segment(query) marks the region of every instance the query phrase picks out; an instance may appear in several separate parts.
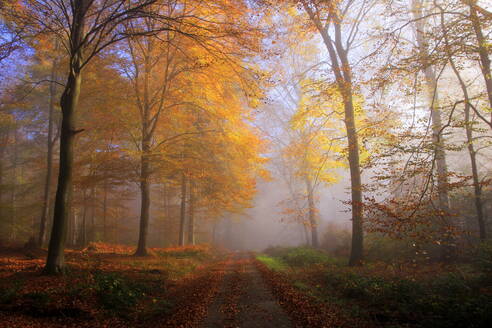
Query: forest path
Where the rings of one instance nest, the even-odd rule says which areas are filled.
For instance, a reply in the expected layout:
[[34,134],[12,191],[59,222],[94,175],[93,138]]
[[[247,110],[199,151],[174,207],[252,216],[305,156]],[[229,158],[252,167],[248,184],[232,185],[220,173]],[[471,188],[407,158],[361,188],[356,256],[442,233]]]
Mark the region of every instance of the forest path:
[[250,254],[240,253],[232,255],[226,266],[223,280],[218,293],[208,309],[208,315],[201,325],[202,328],[229,327],[251,328],[268,327],[284,328],[293,327],[293,325],[287,314],[283,311],[266,284],[261,275],[255,266]]

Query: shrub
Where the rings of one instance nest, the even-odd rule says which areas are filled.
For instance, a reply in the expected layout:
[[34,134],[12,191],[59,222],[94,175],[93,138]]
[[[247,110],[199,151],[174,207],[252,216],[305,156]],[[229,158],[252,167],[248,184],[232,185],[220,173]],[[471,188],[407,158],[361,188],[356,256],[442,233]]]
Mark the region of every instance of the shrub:
[[95,286],[95,290],[100,301],[104,308],[113,312],[122,314],[123,312],[128,310],[136,305],[140,297],[144,295],[139,287],[130,283],[121,276],[113,273],[96,273],[94,276]]
[[305,247],[299,247],[295,248],[290,248],[287,253],[281,256],[282,260],[289,265],[295,267],[301,267],[319,264],[323,264],[334,263],[334,260],[326,254],[320,251],[313,248]]
[[24,303],[24,307],[31,315],[38,316],[43,316],[50,311],[48,311],[48,306],[51,301],[51,298],[49,294],[44,292],[40,292],[39,291],[28,293],[23,295]]
[[489,295],[480,292],[479,280],[468,280],[459,274],[453,273],[444,274],[428,282],[417,282],[406,279],[369,276],[348,272],[344,272],[333,270],[328,270],[325,277],[327,289],[326,294],[337,295],[343,299],[355,301],[380,321],[402,323],[410,323],[416,320],[420,322],[421,327],[486,327],[492,318],[492,299]]
[[9,304],[13,302],[17,295],[20,289],[21,285],[19,282],[15,282],[12,286],[0,288],[0,304]]
[[480,244],[478,248],[476,263],[479,269],[485,273],[485,274],[492,275],[492,241],[485,241]]
[[411,260],[417,258],[417,251],[415,247],[413,247],[413,242],[406,240],[395,239],[376,233],[369,233],[365,238],[365,245],[366,261],[380,261],[389,262],[405,260]]

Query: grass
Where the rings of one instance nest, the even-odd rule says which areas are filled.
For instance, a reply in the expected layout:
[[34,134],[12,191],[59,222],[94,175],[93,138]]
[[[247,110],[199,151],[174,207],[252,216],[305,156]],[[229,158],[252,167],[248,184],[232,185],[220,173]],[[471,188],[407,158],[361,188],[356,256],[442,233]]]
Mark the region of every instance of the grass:
[[270,270],[275,271],[285,271],[288,267],[282,260],[274,257],[272,257],[265,255],[260,255],[256,256],[256,259],[265,264]]
[[288,265],[292,267],[304,267],[314,265],[342,265],[345,263],[345,259],[335,258],[320,250],[309,247],[273,247],[265,250],[266,254],[275,258],[280,259]]

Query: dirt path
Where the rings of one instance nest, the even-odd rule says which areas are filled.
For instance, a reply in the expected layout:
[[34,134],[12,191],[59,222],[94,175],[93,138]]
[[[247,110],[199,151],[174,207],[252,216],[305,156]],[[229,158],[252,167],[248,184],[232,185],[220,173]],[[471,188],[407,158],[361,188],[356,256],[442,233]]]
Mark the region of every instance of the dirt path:
[[228,262],[226,267],[223,281],[217,296],[208,309],[208,315],[202,324],[201,328],[230,327],[252,328],[263,327],[268,327],[285,328],[293,326],[288,316],[281,308],[270,291],[253,263],[253,259],[247,254],[234,254]]

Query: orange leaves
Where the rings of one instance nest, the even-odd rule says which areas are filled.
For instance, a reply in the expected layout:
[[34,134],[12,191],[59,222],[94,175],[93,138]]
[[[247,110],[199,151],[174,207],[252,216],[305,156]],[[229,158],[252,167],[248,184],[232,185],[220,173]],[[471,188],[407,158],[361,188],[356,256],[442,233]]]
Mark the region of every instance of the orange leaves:
[[263,263],[256,261],[257,267],[260,271],[267,282],[283,308],[289,313],[297,327],[357,327],[354,321],[347,321],[338,309],[332,304],[321,303],[313,297],[307,295],[300,290],[294,287],[285,275],[280,272],[275,272],[268,269]]
[[[178,258],[184,252],[211,252],[210,247],[205,245],[152,250],[163,253],[159,256],[138,259],[127,254],[134,249],[125,246],[100,243],[92,243],[90,256],[86,256],[88,251],[69,251],[66,255],[70,270],[66,276],[40,276],[42,259],[27,260],[22,251],[4,252],[0,255],[0,291],[3,296],[12,286],[13,297],[6,302],[0,302],[0,327],[147,327],[154,326],[179,327],[194,327],[205,316],[207,306],[215,294],[222,275],[223,263],[211,263],[197,257],[193,258]],[[124,313],[118,314],[107,309],[101,305],[97,291],[101,283],[106,283],[96,276],[116,277],[115,283],[108,286],[107,291],[120,288],[124,284],[123,294],[136,295],[137,304]],[[172,271],[180,272],[179,279],[172,279],[171,275]]]

